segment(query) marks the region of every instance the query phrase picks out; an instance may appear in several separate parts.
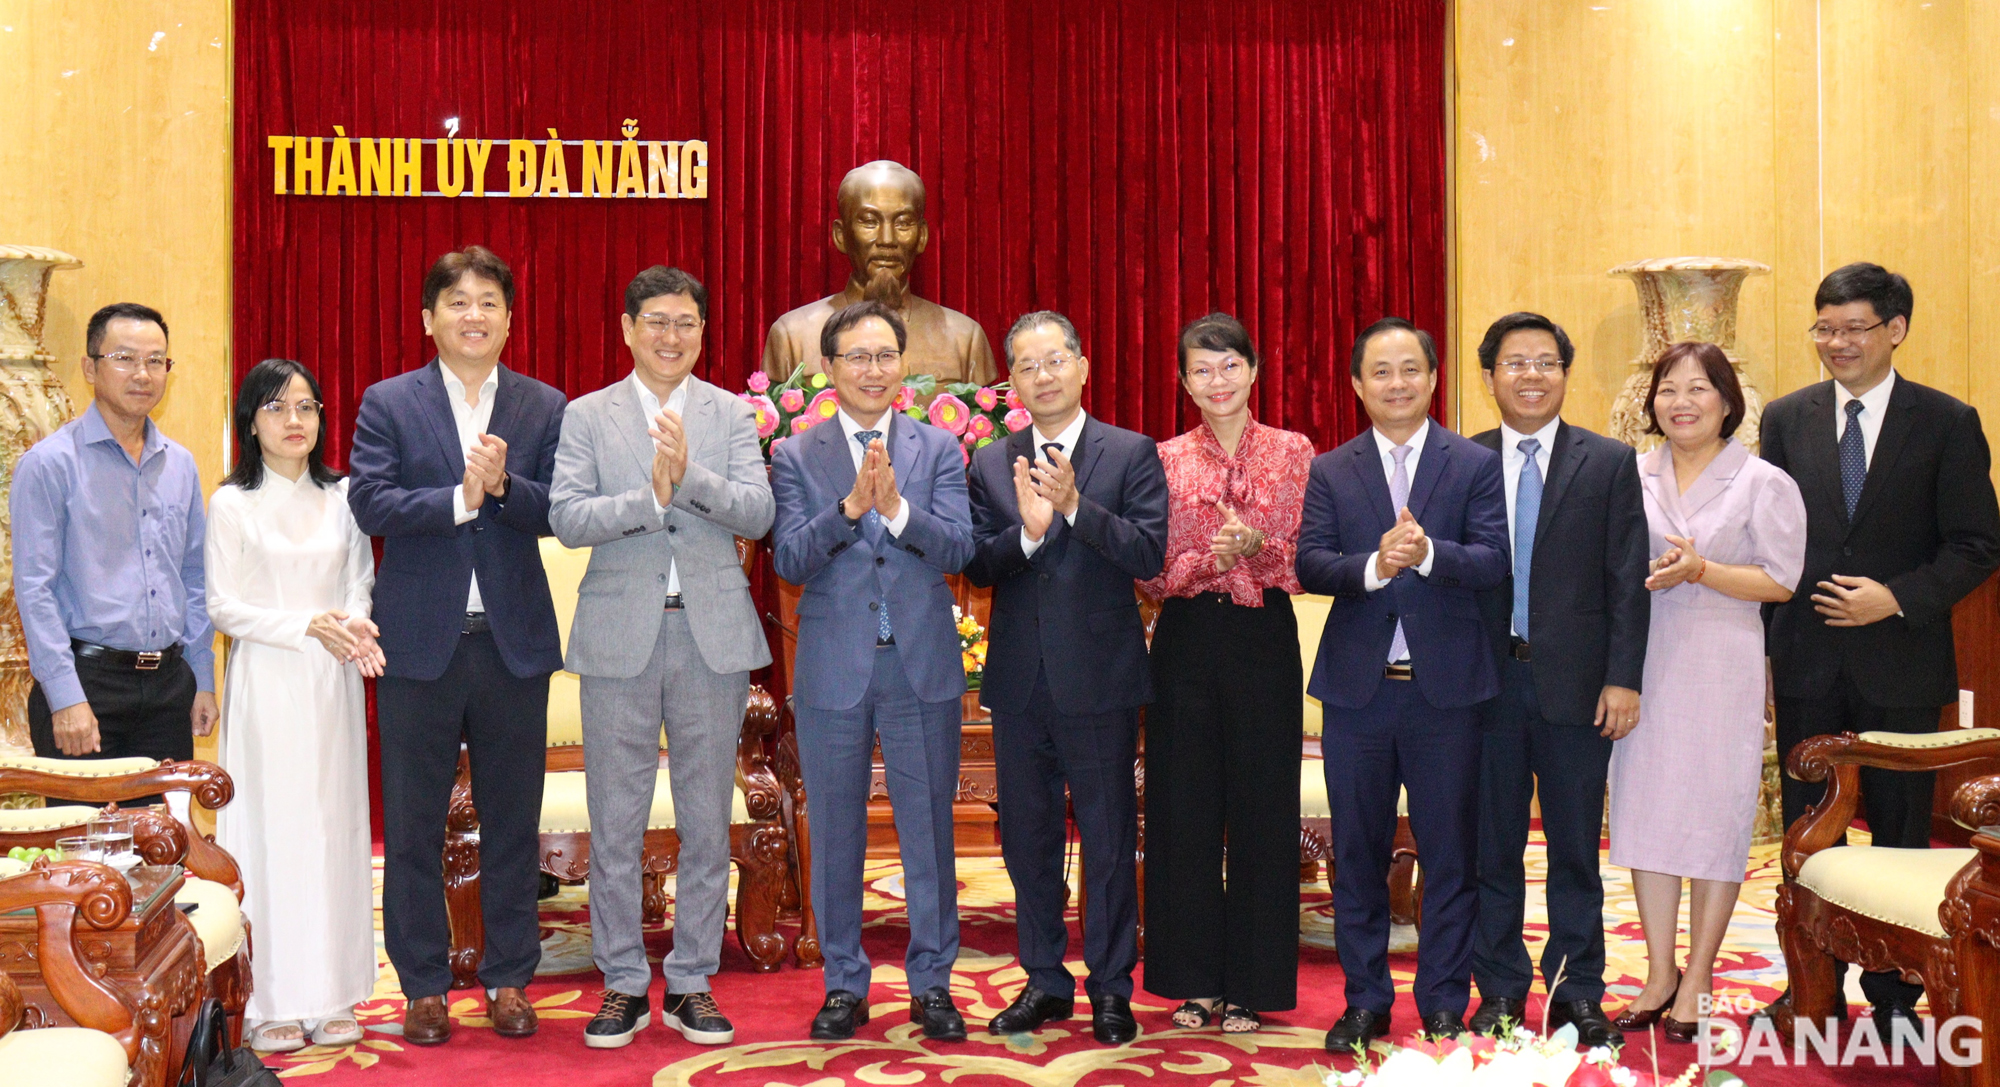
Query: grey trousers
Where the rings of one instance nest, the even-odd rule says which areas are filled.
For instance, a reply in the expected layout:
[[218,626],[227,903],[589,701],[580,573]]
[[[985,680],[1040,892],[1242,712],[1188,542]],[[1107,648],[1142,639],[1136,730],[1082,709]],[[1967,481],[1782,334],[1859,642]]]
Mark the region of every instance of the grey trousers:
[[747,702],[748,672],[718,674],[707,669],[681,610],[665,611],[652,656],[640,674],[630,678],[580,677],[587,801],[591,827],[589,904],[594,960],[611,990],[635,996],[647,994],[651,978],[641,934],[641,853],[657,776],[659,732],[664,721],[669,752],[669,778],[680,845],[673,922],[673,948],[662,966],[669,994],[709,991],[709,977],[716,972],[726,925],[730,813],[737,743]]

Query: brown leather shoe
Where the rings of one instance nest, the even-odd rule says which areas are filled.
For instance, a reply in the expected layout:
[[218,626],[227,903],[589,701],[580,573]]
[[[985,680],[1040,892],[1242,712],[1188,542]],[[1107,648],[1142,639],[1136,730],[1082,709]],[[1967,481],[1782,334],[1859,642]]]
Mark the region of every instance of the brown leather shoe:
[[453,1027],[444,996],[430,996],[408,1001],[406,1008],[403,1037],[407,1043],[427,1046],[440,1045],[449,1040]]
[[495,1032],[504,1037],[526,1037],[534,1034],[538,1026],[537,1014],[521,988],[509,987],[497,989],[489,1000],[488,1014]]

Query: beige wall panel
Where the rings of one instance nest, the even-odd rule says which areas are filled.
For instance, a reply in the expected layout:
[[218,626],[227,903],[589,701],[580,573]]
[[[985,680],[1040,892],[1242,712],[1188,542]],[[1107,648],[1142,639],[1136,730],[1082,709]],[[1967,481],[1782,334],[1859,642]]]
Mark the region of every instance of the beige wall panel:
[[1990,439],[2000,439],[2000,353],[1994,349],[2000,344],[2000,68],[1992,60],[2000,51],[2000,6],[1992,3],[1970,3],[1966,37],[1968,58],[1976,58],[1980,63],[1968,63],[1968,174],[1969,240],[1968,311],[1966,335],[1967,387],[1964,396],[1979,410]]
[[81,257],[84,269],[55,274],[46,325],[49,347],[62,360],[56,367],[81,409],[90,395],[78,372],[85,324],[92,310],[112,301],[139,301],[160,308],[170,325],[176,368],[156,422],[195,454],[205,483],[212,488],[221,472],[229,374],[230,8],[226,0],[0,0],[0,72],[5,72],[6,107],[0,110],[0,242],[51,246]]
[[1773,100],[1774,116],[1774,182],[1770,207],[1776,223],[1777,249],[1769,282],[1774,331],[1770,382],[1758,381],[1770,399],[1824,379],[1816,351],[1805,331],[1813,321],[1811,299],[1823,272],[1821,264],[1820,183],[1820,74],[1817,61],[1819,5],[1815,0],[1780,0],[1774,6]]

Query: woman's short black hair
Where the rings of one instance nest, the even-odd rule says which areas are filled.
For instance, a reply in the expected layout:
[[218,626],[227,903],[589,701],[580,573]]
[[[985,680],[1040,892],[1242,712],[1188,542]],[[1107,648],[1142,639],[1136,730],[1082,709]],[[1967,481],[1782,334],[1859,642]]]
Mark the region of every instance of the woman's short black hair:
[[[262,484],[265,474],[261,444],[255,432],[257,414],[263,404],[282,398],[294,377],[303,377],[308,385],[312,399],[323,402],[321,387],[310,370],[295,360],[272,358],[258,363],[243,378],[234,400],[233,425],[236,441],[236,462],[223,484],[233,484],[244,490],[254,490]],[[326,429],[326,417],[323,406],[319,418],[319,433],[307,454],[307,471],[316,484],[327,486],[339,481],[343,476],[324,465],[323,457]]]
[[1180,373],[1185,375],[1189,351],[1199,349],[1230,353],[1240,356],[1254,372],[1260,362],[1247,330],[1237,318],[1224,312],[1213,312],[1189,322],[1180,332],[1177,348],[1177,360]]
[[1706,378],[1724,400],[1726,412],[1719,437],[1726,440],[1736,432],[1747,413],[1746,400],[1734,367],[1720,347],[1712,343],[1693,341],[1684,341],[1671,345],[1654,365],[1644,407],[1648,423],[1647,433],[1657,435],[1665,434],[1655,415],[1654,405],[1660,383],[1681,361],[1691,359],[1700,365]]

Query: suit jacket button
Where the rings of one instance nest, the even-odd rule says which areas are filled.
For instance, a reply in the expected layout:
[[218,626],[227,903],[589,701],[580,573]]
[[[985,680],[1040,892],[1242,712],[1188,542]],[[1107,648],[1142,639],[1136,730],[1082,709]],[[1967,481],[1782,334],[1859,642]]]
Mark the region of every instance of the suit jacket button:
[[1844,556],[1851,556],[1853,552],[1851,547],[1843,547],[1842,552]]
[[1050,575],[1046,573],[1039,574],[1041,582],[1048,582],[1050,579]]
[[885,557],[877,556],[875,560],[876,565],[880,566],[885,565],[886,560]]
[[1388,619],[1392,620],[1396,619],[1396,613],[1390,611],[1387,615]]
[[665,583],[667,579],[665,574],[656,574],[656,580],[660,583]]
[[875,601],[869,601],[868,607],[871,612],[879,610],[879,603]]
[[677,532],[677,526],[671,524],[667,526],[667,530],[669,533],[673,533]]

